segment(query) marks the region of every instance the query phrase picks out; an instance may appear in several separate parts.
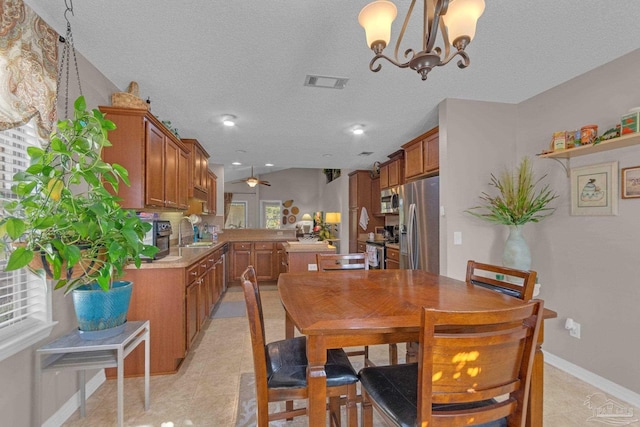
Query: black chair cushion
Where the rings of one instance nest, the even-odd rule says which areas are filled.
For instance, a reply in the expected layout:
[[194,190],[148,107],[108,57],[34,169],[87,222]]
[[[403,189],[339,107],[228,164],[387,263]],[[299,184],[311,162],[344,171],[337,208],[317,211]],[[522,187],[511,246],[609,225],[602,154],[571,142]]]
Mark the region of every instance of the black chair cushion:
[[[364,368],[359,372],[361,384],[366,390],[370,397],[385,414],[399,426],[404,427],[416,427],[417,411],[417,395],[418,363]],[[492,400],[461,404],[434,404],[432,409],[441,411],[446,410],[452,410],[469,409],[483,406],[494,402]],[[501,419],[496,421],[479,425],[479,427],[507,427],[506,419]]]
[[[308,364],[306,353],[306,337],[298,337],[270,343],[266,345],[268,388],[303,388],[307,386],[306,369]],[[328,387],[352,384],[358,382],[358,377],[345,352],[341,349],[327,350],[327,362],[325,366]]]

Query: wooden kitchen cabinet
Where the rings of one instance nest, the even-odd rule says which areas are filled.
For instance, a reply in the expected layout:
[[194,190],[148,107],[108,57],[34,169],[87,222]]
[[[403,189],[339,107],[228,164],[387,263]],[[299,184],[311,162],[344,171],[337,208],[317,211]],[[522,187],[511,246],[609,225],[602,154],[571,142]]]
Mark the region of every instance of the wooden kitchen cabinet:
[[380,189],[395,187],[404,183],[404,176],[403,172],[404,166],[404,154],[403,150],[399,150],[388,156],[390,160],[383,163],[380,168]]
[[280,272],[280,265],[281,259],[278,255],[277,246],[277,242],[273,241],[269,242],[236,242],[232,243],[230,249],[231,259],[231,263],[229,279],[236,285],[239,281],[241,275],[249,265],[253,265],[256,271],[256,276],[259,281],[272,281],[277,280]]
[[209,174],[208,163],[209,155],[199,142],[197,139],[182,139],[182,142],[189,148],[191,161],[190,163],[189,176],[189,180],[191,184],[188,188],[189,196],[195,198],[204,202],[208,201]]
[[378,177],[371,180],[371,192],[372,208],[372,212],[374,216],[381,216],[385,215],[381,211],[381,197],[380,178]]
[[188,181],[189,162],[190,160],[188,152],[179,149],[178,166],[178,197],[178,209],[183,210],[188,209]]
[[279,272],[279,269],[276,268],[277,264],[277,255],[274,242],[253,242],[253,248],[254,266],[256,273],[256,278],[258,281],[263,280],[277,280]]
[[207,193],[206,213],[212,215],[216,215],[217,205],[217,176],[209,169],[207,174],[208,178]]
[[120,185],[118,195],[122,200],[121,204],[124,208],[140,210],[148,208],[186,209],[186,202],[180,192],[181,180],[185,172],[179,168],[185,163],[180,157],[187,154],[187,149],[177,137],[172,133],[154,116],[145,110],[109,107],[101,106],[100,110],[106,114],[107,118],[115,123],[117,128],[108,134],[112,147],[105,147],[103,151],[103,160],[110,163],[117,163],[128,169],[131,186]]
[[232,285],[237,285],[244,270],[250,265],[252,265],[252,242],[235,242],[231,244],[230,249],[231,264],[230,271],[229,280],[232,281]]
[[438,126],[402,146],[405,151],[405,157],[404,168],[405,180],[412,180],[435,174],[439,169],[439,139]]
[[385,268],[388,269],[398,269],[400,268],[399,257],[399,250],[387,247],[386,250],[386,258],[385,262],[386,262]]
[[[349,252],[356,252],[358,233],[364,233],[373,232],[376,226],[384,226],[384,217],[374,215],[373,210],[371,185],[372,187],[370,172],[366,170],[357,170],[349,174]],[[362,214],[362,208],[366,209],[369,219],[366,229],[362,229],[359,225],[359,219]]]
[[[223,258],[223,250],[219,249],[214,252],[207,253],[186,267],[156,269],[152,268],[134,269],[127,269],[122,280],[130,280],[134,282],[132,296],[127,316],[128,320],[149,320],[152,326],[150,330],[151,359],[150,368],[152,374],[164,374],[175,373],[186,356],[193,343],[197,338],[212,309],[219,301],[225,285]],[[144,348],[134,350],[125,362],[125,376],[141,376],[144,371]],[[116,370],[112,368],[106,370],[109,378],[115,377]]]

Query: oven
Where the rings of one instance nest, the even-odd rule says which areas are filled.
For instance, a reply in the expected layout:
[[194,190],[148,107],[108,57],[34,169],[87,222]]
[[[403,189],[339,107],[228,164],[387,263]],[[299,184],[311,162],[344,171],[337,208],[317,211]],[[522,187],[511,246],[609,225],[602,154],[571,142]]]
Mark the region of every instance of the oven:
[[386,256],[385,249],[385,242],[366,241],[366,251],[369,267],[369,269],[385,269],[385,260]]
[[159,259],[169,255],[170,247],[170,238],[172,230],[170,221],[164,220],[151,220],[152,228],[146,234],[144,240],[144,244],[156,246],[159,250],[156,254],[154,258],[142,257],[148,261]]

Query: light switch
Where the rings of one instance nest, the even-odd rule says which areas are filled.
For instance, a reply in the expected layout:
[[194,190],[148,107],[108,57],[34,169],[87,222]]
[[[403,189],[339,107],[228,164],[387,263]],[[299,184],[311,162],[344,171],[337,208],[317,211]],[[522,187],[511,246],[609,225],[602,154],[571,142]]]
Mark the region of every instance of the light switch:
[[313,263],[314,264],[308,264],[308,271],[315,271],[319,270],[317,268],[317,264]]
[[462,245],[462,233],[458,231],[456,233],[455,231],[453,235],[454,241],[454,245]]
[[444,206],[440,206],[440,216],[444,217],[445,215],[445,208]]

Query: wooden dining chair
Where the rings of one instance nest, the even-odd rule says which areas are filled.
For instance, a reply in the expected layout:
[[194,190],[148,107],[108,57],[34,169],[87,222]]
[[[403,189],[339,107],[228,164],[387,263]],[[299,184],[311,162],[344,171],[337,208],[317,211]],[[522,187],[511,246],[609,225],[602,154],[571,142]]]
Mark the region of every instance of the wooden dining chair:
[[536,344],[542,320],[543,304],[542,300],[533,300],[518,307],[472,312],[448,312],[423,307],[420,334],[418,363],[365,368],[360,371],[362,391],[362,426],[372,426],[372,405],[389,426],[443,426],[524,427]]
[[[317,253],[316,256],[318,271],[325,272],[353,270],[369,270],[368,258],[366,253],[330,254]],[[361,349],[347,351],[347,355],[352,356],[364,355],[364,366],[376,366],[369,358],[369,347],[365,346]],[[397,364],[397,344],[389,344],[389,364]]]
[[467,283],[484,287],[527,301],[532,300],[536,279],[537,273],[531,270],[527,271],[514,269],[506,267],[481,263],[471,260],[467,262],[466,281]]
[[[307,375],[306,338],[302,336],[269,343],[265,342],[264,320],[261,299],[254,267],[250,266],[241,274],[241,284],[245,299],[252,343],[256,390],[257,427],[268,427],[270,420],[290,419],[307,413],[306,407],[293,409],[292,400],[308,398]],[[349,427],[357,426],[357,393],[356,386],[358,378],[345,352],[341,349],[327,350],[327,362],[325,366],[331,425],[339,427],[341,425],[340,412],[341,397],[346,395],[346,410]],[[269,402],[287,401],[286,410],[269,414]]]

